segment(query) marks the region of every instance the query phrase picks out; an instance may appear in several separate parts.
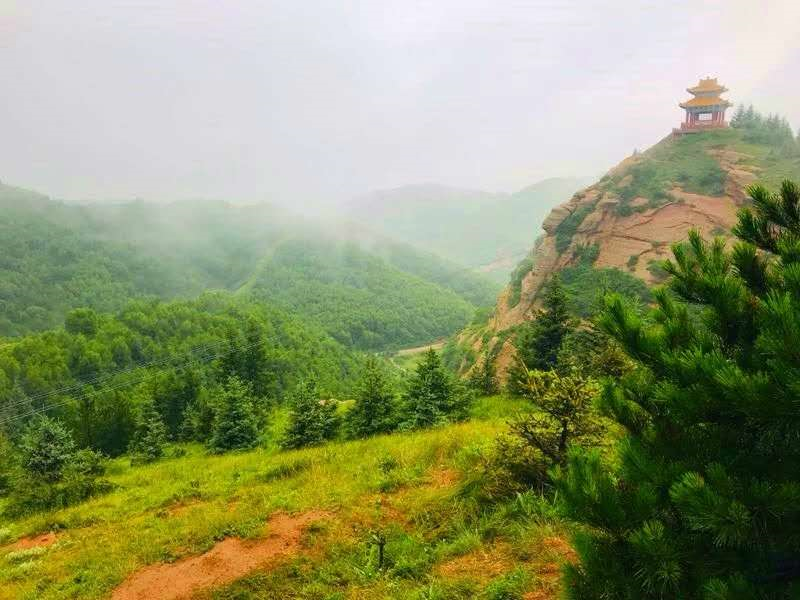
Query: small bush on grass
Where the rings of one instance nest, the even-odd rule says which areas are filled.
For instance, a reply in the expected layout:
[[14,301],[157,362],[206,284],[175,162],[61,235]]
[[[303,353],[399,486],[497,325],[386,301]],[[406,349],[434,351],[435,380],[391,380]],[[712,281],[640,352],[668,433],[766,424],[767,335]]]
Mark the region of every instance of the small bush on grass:
[[77,451],[71,434],[57,421],[44,416],[32,423],[23,436],[20,446],[20,466],[12,483],[12,489],[4,512],[11,517],[52,509],[62,508],[84,500],[93,495],[112,489],[111,483],[98,478],[105,473],[105,461],[102,455],[88,449]]

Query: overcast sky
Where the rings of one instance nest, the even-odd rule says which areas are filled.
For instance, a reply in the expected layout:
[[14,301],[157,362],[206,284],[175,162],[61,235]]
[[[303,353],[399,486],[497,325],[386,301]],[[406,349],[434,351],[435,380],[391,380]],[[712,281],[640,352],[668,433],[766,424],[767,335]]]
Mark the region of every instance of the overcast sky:
[[729,88],[728,99],[787,115],[796,128],[800,123],[800,0],[720,1],[506,1],[498,0],[384,1],[90,0],[0,0],[0,180],[68,199],[168,199],[206,197],[298,203],[333,201],[375,189],[425,181],[508,192],[548,176],[600,174],[632,151],[654,144],[679,122],[686,89],[701,76],[716,76]]

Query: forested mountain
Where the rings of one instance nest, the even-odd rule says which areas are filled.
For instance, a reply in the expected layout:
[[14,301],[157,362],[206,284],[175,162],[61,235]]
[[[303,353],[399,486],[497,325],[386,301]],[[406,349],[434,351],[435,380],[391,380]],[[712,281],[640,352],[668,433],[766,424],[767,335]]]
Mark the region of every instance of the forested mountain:
[[159,205],[140,202],[79,206],[64,204],[18,188],[4,186],[0,188],[0,304],[0,335],[12,336],[59,326],[68,309],[85,306],[104,311],[120,309],[130,298],[149,296],[164,298],[193,297],[208,289],[225,289],[258,297],[316,321],[343,342],[361,348],[380,349],[424,342],[453,333],[470,319],[476,305],[489,305],[497,289],[488,281],[434,255],[382,238],[361,228],[308,221],[268,205],[236,206],[220,202],[198,201]]
[[589,178],[549,178],[511,194],[502,194],[455,188],[431,184],[407,186],[389,190],[377,191],[357,199],[350,204],[349,213],[354,219],[405,242],[427,249],[464,266],[483,272],[500,282],[505,282],[508,274],[541,231],[540,226],[549,211],[579,189],[591,182]]

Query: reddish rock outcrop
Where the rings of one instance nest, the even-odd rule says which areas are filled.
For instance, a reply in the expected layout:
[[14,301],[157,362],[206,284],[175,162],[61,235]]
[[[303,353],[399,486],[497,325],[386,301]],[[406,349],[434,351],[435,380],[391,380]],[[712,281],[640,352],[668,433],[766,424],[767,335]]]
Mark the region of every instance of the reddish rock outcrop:
[[[710,196],[686,192],[676,181],[657,203],[639,195],[628,199],[623,208],[621,197],[632,182],[631,169],[643,161],[651,160],[653,150],[659,148],[662,153],[666,145],[676,143],[668,137],[647,152],[626,158],[597,183],[576,194],[565,203],[552,210],[543,225],[545,233],[533,252],[533,269],[522,278],[519,303],[509,303],[510,288],[505,289],[499,296],[494,314],[484,331],[463,332],[458,343],[469,345],[478,356],[488,349],[495,358],[497,371],[501,379],[513,359],[514,347],[507,338],[497,335],[533,317],[539,304],[544,284],[554,273],[575,263],[578,259],[576,252],[581,246],[596,246],[598,255],[593,265],[598,268],[611,267],[625,271],[650,284],[655,283],[655,276],[648,267],[655,260],[660,260],[670,256],[670,244],[686,238],[689,229],[697,229],[707,237],[728,232],[735,222],[737,210],[745,201],[744,188],[756,179],[759,170],[748,155],[722,147],[709,148],[708,152],[718,163],[725,175],[724,195]],[[565,248],[563,239],[558,243],[559,225],[580,210],[574,219],[579,220]]]

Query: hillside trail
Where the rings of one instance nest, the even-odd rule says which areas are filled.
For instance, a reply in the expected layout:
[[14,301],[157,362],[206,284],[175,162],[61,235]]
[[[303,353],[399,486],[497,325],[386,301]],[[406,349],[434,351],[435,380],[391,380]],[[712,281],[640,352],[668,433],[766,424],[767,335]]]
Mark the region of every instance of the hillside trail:
[[185,558],[173,563],[163,563],[147,566],[133,574],[114,590],[111,600],[185,600],[202,591],[229,583],[253,571],[276,563],[283,558],[293,556],[299,551],[303,531],[310,523],[330,517],[330,513],[322,511],[310,511],[295,515],[280,513],[273,515],[268,522],[268,537],[246,541],[238,538],[226,538],[215,545],[212,549],[201,555]]
[[429,344],[415,347],[405,348],[396,351],[396,355],[401,356],[405,356],[422,353],[427,351],[431,349],[436,350],[441,350],[444,346],[447,340],[440,340]]

